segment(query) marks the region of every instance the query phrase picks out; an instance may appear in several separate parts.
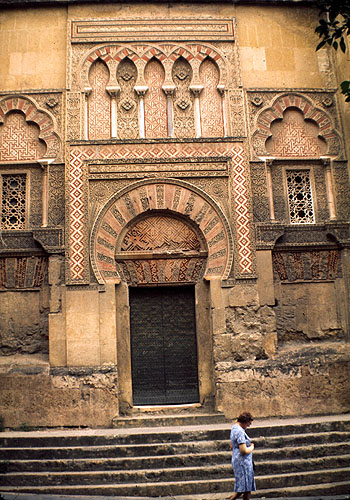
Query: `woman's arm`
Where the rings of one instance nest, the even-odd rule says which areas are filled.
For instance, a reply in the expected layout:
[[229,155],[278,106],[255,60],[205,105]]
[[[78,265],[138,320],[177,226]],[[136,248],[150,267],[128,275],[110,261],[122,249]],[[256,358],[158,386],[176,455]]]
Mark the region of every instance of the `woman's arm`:
[[248,454],[253,452],[255,447],[254,448],[254,444],[252,442],[251,446],[247,447],[245,443],[241,444],[239,446],[240,453],[243,455],[248,455]]

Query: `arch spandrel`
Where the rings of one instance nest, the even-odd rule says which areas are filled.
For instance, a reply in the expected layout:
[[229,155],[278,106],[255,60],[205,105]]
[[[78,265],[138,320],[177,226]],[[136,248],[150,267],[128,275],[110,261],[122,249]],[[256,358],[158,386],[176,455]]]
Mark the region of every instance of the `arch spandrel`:
[[[90,257],[93,270],[97,279],[100,283],[109,282],[118,282],[121,278],[125,279],[126,268],[125,259],[123,273],[117,268],[116,257],[121,260],[120,250],[126,229],[131,227],[140,217],[159,214],[163,217],[178,218],[198,235],[198,241],[204,242],[198,256],[192,255],[193,260],[191,264],[194,275],[199,277],[204,274],[210,277],[216,277],[227,278],[232,265],[233,251],[229,243],[232,239],[230,228],[223,213],[205,193],[200,190],[181,181],[158,180],[156,184],[148,181],[143,181],[119,193],[109,200],[96,219],[92,232],[91,239]],[[136,255],[128,256],[129,261],[137,261]],[[207,258],[205,268],[201,269],[203,257]],[[166,259],[166,254],[157,256],[158,260]],[[179,262],[179,266],[184,268],[185,264]],[[182,255],[181,259],[186,261],[186,256]]]

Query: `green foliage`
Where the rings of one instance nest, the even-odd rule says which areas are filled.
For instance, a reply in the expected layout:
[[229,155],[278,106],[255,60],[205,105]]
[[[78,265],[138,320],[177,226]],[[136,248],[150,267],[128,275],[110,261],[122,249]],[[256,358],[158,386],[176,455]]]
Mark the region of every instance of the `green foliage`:
[[[321,39],[321,41],[316,48],[316,52],[327,44],[336,50],[340,49],[344,54],[347,50],[346,41],[346,37],[350,36],[350,0],[318,0],[317,4],[320,8],[319,19],[319,23],[315,30],[315,31]],[[350,81],[345,81],[341,83],[341,92],[344,94],[346,102],[350,102]]]

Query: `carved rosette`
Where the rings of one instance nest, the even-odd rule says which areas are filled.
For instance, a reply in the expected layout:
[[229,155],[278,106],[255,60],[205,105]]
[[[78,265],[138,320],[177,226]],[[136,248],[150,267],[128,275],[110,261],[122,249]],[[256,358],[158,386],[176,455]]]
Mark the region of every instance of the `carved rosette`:
[[195,137],[194,109],[193,105],[194,97],[190,89],[193,73],[191,66],[185,59],[181,57],[175,61],[172,71],[172,76],[175,87],[174,112],[174,124],[175,136],[179,138],[188,137]]
[[137,79],[137,69],[134,63],[128,58],[124,58],[118,66],[117,71],[117,78],[120,89],[120,94],[118,108],[118,138],[123,139],[132,139],[138,137],[138,104],[134,89]]

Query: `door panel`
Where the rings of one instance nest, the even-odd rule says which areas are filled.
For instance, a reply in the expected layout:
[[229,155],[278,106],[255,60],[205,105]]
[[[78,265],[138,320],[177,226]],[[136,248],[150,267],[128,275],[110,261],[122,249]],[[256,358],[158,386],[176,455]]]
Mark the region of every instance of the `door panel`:
[[134,404],[170,404],[199,402],[198,387],[197,350],[195,327],[194,287],[130,288],[130,315],[133,397]]

